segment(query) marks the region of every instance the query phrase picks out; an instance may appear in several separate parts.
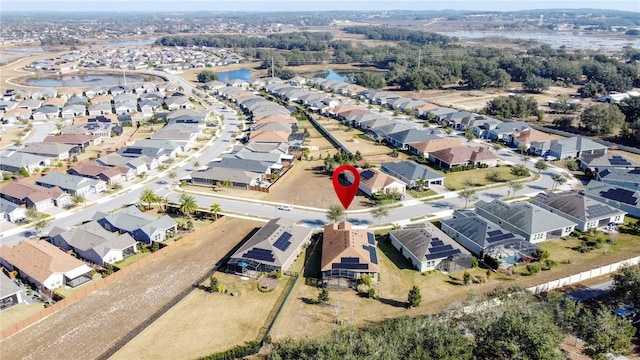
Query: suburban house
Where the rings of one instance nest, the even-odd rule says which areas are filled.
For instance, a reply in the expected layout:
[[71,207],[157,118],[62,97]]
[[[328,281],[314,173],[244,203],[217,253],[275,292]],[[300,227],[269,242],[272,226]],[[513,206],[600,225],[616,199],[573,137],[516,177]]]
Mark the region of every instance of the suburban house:
[[381,170],[386,173],[399,179],[405,184],[407,188],[415,188],[418,181],[424,181],[423,187],[429,187],[432,185],[442,185],[444,181],[444,176],[434,171],[427,167],[412,161],[404,161],[400,162],[387,162],[381,164]]
[[191,180],[193,185],[206,186],[212,187],[230,181],[232,186],[248,190],[251,187],[258,186],[261,181],[264,174],[263,172],[254,172],[245,170],[226,168],[211,168],[201,171],[193,171],[191,174]]
[[231,257],[226,268],[233,273],[244,276],[255,277],[265,272],[286,271],[290,268],[306,244],[308,244],[313,233],[313,229],[306,226],[295,225],[293,221],[285,218],[277,218],[269,221],[240,247]]
[[103,228],[95,221],[91,221],[79,226],[68,229],[64,229],[56,227],[49,233],[50,242],[62,249],[66,251],[73,250],[79,257],[104,267],[106,263],[114,263],[122,260],[136,253],[136,242],[130,235],[126,233],[118,235],[108,231]]
[[36,184],[42,186],[49,188],[57,187],[63,190],[73,196],[74,195],[85,196],[89,194],[97,194],[106,191],[106,182],[99,180],[73,175],[55,172],[50,172],[50,173],[36,180]]
[[60,111],[56,106],[46,105],[48,106],[43,106],[37,109],[33,112],[32,116],[33,120],[38,121],[44,121],[48,119],[53,119],[57,118],[60,112]]
[[182,145],[178,142],[170,140],[145,139],[143,140],[138,140],[132,145],[120,148],[118,151],[119,154],[126,157],[134,157],[146,156],[150,158],[157,159],[160,164],[170,159],[173,159],[184,152]]
[[113,112],[112,104],[108,103],[97,103],[88,107],[88,115],[91,116],[96,116],[103,115],[112,114]]
[[86,107],[83,105],[74,104],[76,105],[70,105],[63,108],[61,112],[61,117],[65,119],[69,119],[80,116],[84,116],[86,113]]
[[345,220],[339,223],[328,224],[324,228],[322,247],[321,265],[322,277],[324,286],[355,287],[358,279],[363,275],[369,275],[376,279],[380,269],[378,262],[375,237],[372,231],[353,229],[351,224]]
[[56,206],[61,208],[71,203],[69,194],[68,194],[58,187],[48,188],[33,184],[19,181],[14,181],[8,183],[0,188],[0,198],[7,200],[16,204],[25,206],[27,208],[31,208],[37,211],[42,211],[52,207]]
[[6,151],[3,151],[0,156],[0,170],[18,174],[23,167],[29,174],[52,166],[52,158],[45,156],[19,152],[17,151],[10,150]]
[[400,230],[393,230],[389,232],[391,244],[406,258],[411,262],[414,268],[420,272],[424,272],[432,270],[443,270],[449,272],[455,271],[466,268],[471,268],[472,264],[472,260],[469,252],[430,222],[420,224],[410,225]]
[[410,153],[428,158],[428,157],[431,152],[450,148],[464,146],[461,140],[457,138],[434,138],[418,142],[408,144],[407,149]]
[[93,135],[77,134],[63,134],[54,136],[52,135],[46,136],[43,142],[46,143],[59,143],[63,144],[72,145],[79,148],[81,152],[85,152],[88,147],[92,145],[96,145],[101,143],[101,138],[97,136]]
[[175,235],[177,231],[177,224],[170,216],[166,215],[159,218],[142,213],[136,206],[133,205],[114,213],[109,214],[101,212],[96,212],[93,217],[93,220],[97,221],[102,227],[109,231],[117,231],[130,234],[134,239],[147,243],[164,241],[168,237]]
[[7,221],[12,223],[16,223],[26,219],[26,208],[7,200],[3,198],[0,198],[0,221]]
[[409,129],[405,129],[400,131],[392,133],[387,135],[386,140],[390,145],[399,148],[403,150],[407,150],[410,144],[422,142],[441,138],[437,135],[441,132],[438,130]]
[[640,168],[634,169],[623,169],[607,168],[597,173],[596,174],[596,180],[600,181],[609,185],[627,188],[634,190],[640,190]]
[[109,185],[114,185],[126,181],[132,181],[135,177],[135,171],[129,167],[121,165],[112,166],[104,166],[92,161],[87,162],[82,162],[77,164],[66,172],[70,174],[104,181]]
[[485,260],[492,259],[497,266],[495,267],[507,267],[519,263],[525,259],[533,257],[538,251],[538,247],[525,239],[521,236],[501,227],[497,224],[485,219],[470,211],[456,211],[452,219],[442,220],[441,225],[442,231],[477,257]]
[[478,166],[484,165],[490,167],[496,166],[499,158],[487,148],[479,146],[459,146],[440,150],[429,153],[429,161],[433,163],[437,166],[448,170],[454,167],[471,165]]
[[458,111],[458,112],[446,114],[445,116],[441,117],[441,122],[446,122],[448,126],[456,130],[461,130],[472,125],[474,121],[476,114],[466,111]]
[[60,143],[50,143],[39,142],[35,143],[27,143],[24,147],[17,150],[19,152],[37,155],[50,157],[59,160],[64,160],[68,159],[71,155],[75,154],[80,153],[80,149],[73,145],[64,144]]
[[519,148],[521,145],[529,149],[532,142],[549,141],[554,139],[554,136],[548,134],[534,129],[525,129],[521,131],[517,131],[510,135],[509,139],[507,143],[516,148]]
[[502,141],[509,143],[512,137],[516,132],[520,132],[526,129],[530,128],[529,124],[521,121],[515,122],[505,122],[498,124],[492,129],[488,130],[487,137],[488,139]]
[[100,165],[109,166],[116,166],[121,165],[126,166],[134,170],[136,176],[154,170],[158,168],[158,160],[143,155],[136,158],[126,157],[121,155],[115,152],[104,155],[94,161]]
[[584,232],[592,228],[596,229],[604,227],[612,223],[620,224],[624,222],[625,211],[610,206],[591,198],[585,196],[575,191],[567,191],[558,193],[540,193],[533,198],[533,204],[569,220],[577,223],[576,229]]
[[10,271],[17,270],[24,281],[34,285],[40,291],[52,295],[51,291],[61,286],[68,286],[73,288],[92,280],[92,269],[86,264],[51,244],[41,240],[24,240],[15,245],[4,245],[0,247],[0,264]]
[[608,184],[598,181],[592,180],[587,184],[586,189],[583,193],[586,196],[602,202],[626,212],[630,215],[636,217],[640,217],[640,191]]
[[0,312],[11,307],[18,304],[23,303],[22,294],[22,289],[17,285],[6,275],[2,272],[0,272]]
[[624,156],[611,153],[605,153],[607,154],[586,155],[580,156],[580,166],[581,170],[591,169],[590,170],[596,173],[606,169],[622,169],[631,170],[640,167],[640,163]]
[[529,149],[529,152],[538,156],[552,156],[558,159],[562,159],[580,157],[587,155],[602,155],[607,152],[608,146],[604,145],[585,137],[578,136],[569,138],[559,139],[548,141],[536,142],[532,142]]
[[[405,194],[406,190],[406,185],[403,181],[376,168],[369,168],[367,169],[357,169],[360,175],[359,190],[368,196],[371,197],[378,194],[391,193]],[[347,181],[353,184],[354,178],[352,173],[344,171],[344,175]]]
[[192,109],[194,106],[191,102],[188,97],[182,96],[172,96],[165,99],[164,102],[166,108],[171,111],[179,109]]
[[506,203],[497,199],[490,202],[486,202],[482,200],[476,202],[475,207],[477,214],[497,224],[506,229],[522,236],[533,244],[551,239],[569,235],[575,228],[577,223],[537,206],[527,202],[520,202]]

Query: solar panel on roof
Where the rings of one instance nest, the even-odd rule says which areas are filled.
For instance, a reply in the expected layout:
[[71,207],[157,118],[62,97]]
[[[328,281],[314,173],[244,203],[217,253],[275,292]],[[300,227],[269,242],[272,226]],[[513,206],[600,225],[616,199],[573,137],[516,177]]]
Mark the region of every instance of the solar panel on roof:
[[363,264],[357,263],[346,263],[348,264],[340,263],[333,263],[332,265],[332,269],[339,269],[360,270],[367,270],[369,267],[367,263],[361,263]]
[[612,156],[610,160],[609,160],[612,165],[623,166],[628,166],[632,165],[628,160],[618,155],[613,155],[615,156]]
[[369,179],[373,177],[376,174],[371,170],[364,170],[360,175],[361,177],[365,179]]
[[491,243],[507,239],[508,239],[514,236],[513,235],[512,233],[504,233],[506,234],[499,235],[492,237],[490,237],[486,240],[490,243]]
[[601,204],[598,204],[590,206],[586,209],[587,214],[591,217],[599,217],[608,215],[616,213],[613,210],[607,206]]
[[502,234],[502,231],[500,230],[496,230],[492,231],[489,231],[488,234],[490,236],[494,236]]
[[288,233],[289,232],[284,232],[274,243],[274,247],[284,252],[291,244],[290,238],[291,239],[292,238],[292,234]]
[[435,238],[431,240],[431,246],[434,247],[442,246],[445,244],[442,241],[437,238]]
[[446,258],[450,256],[462,252],[458,249],[452,249],[446,251],[433,254],[427,254],[426,257],[427,260]]
[[369,244],[375,245],[375,238],[374,234],[370,233],[367,233],[367,237]]
[[604,192],[599,193],[604,197],[613,200],[632,205],[637,205],[638,198],[634,196],[635,194],[634,192],[626,189],[614,188],[616,189],[610,189]]
[[258,248],[254,248],[249,251],[243,255],[243,257],[258,260],[260,261],[273,262],[275,261],[275,259],[272,252],[269,250]]
[[432,253],[433,253],[450,250],[451,249],[453,249],[454,248],[450,245],[443,245],[441,246],[433,247],[429,248],[429,252]]
[[359,263],[359,258],[355,257],[341,257],[341,263]]
[[374,246],[363,245],[363,248],[369,252],[370,256],[370,261],[375,264],[378,264],[376,249]]

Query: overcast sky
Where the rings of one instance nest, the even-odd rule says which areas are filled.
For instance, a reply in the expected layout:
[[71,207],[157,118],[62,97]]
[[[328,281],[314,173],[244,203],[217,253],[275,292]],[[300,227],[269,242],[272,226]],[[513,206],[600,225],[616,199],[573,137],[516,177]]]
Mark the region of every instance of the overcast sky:
[[497,10],[501,11],[554,8],[590,8],[622,10],[640,12],[640,0],[587,1],[577,0],[495,0],[487,1],[451,0],[447,1],[437,0],[405,1],[371,0],[345,0],[341,1],[327,0],[270,1],[262,0],[191,0],[187,1],[177,0],[170,1],[164,0],[136,0],[132,1],[110,0],[65,0],[61,1],[53,0],[46,1],[22,0],[0,0],[0,11],[54,11],[59,12],[82,11],[98,11],[102,12],[111,11],[218,11],[307,11],[330,10],[441,10],[445,9],[466,10]]

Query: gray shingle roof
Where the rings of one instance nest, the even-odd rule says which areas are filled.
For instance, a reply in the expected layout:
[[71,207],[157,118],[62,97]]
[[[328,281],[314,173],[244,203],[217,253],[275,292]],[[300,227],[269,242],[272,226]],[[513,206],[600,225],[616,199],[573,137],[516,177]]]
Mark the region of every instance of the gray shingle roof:
[[508,224],[529,234],[534,234],[546,232],[571,226],[576,224],[560,216],[527,202],[521,202],[507,203],[496,199],[491,202],[479,201],[475,204],[477,213],[482,217],[485,212],[494,216],[502,221],[505,226]]
[[472,215],[462,218],[455,218],[441,221],[445,224],[477,244],[483,249],[501,242],[517,240],[526,241],[524,238],[519,235],[510,232],[502,228],[498,225],[488,220],[476,215]]
[[445,259],[453,255],[465,254],[469,253],[465,249],[434,225],[430,223],[425,223],[413,226],[400,230],[389,231],[402,245],[418,259],[422,261],[430,260]]
[[[283,218],[277,218],[269,221],[234,253],[232,258],[245,258],[267,264],[278,266],[282,266],[293,257],[297,256],[297,251],[301,243],[309,239],[313,231],[310,227],[295,225],[291,220]],[[269,259],[257,259],[249,254],[254,249],[260,249],[265,250],[271,253],[273,261]],[[290,244],[286,245],[286,238],[289,238]]]
[[617,214],[625,214],[620,210],[580,194],[574,191],[568,191],[557,193],[540,193],[533,198],[534,202],[543,204],[575,218],[585,221],[600,219],[604,217],[610,217]]
[[71,190],[76,191],[83,188],[95,185],[102,181],[93,179],[80,176],[73,175],[54,172],[51,172],[35,181],[38,184],[44,184],[48,185],[57,186],[64,190],[70,189]]
[[381,164],[381,169],[386,172],[392,175],[397,176],[411,180],[423,179],[426,180],[442,179],[444,176],[424,166],[412,161],[404,161],[402,162],[387,162]]
[[117,235],[104,229],[96,221],[91,221],[80,226],[58,232],[52,236],[55,242],[57,238],[63,239],[69,246],[83,251],[87,251],[93,249],[99,256],[104,257],[111,249],[121,250],[127,248],[136,244],[136,241],[128,234]]
[[166,215],[159,218],[142,213],[137,207],[132,205],[120,211],[110,214],[98,212],[94,215],[93,220],[97,220],[104,219],[117,228],[129,232],[133,232],[140,229],[145,233],[151,236],[156,229],[169,229],[174,227],[178,224],[173,219]]

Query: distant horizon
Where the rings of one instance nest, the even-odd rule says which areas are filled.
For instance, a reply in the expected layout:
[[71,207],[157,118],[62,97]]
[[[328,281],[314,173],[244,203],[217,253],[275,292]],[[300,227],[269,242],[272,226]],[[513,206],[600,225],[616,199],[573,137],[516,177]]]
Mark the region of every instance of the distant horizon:
[[97,0],[90,1],[72,0],[55,1],[29,0],[0,0],[0,9],[4,12],[24,12],[28,13],[93,12],[111,13],[126,12],[182,12],[186,13],[207,11],[216,12],[289,12],[330,11],[438,11],[446,10],[463,11],[486,11],[503,12],[529,10],[578,9],[589,9],[640,12],[640,0],[619,0],[610,2],[569,0],[539,0],[535,2],[516,0],[501,0],[479,1],[458,0],[440,1],[442,0],[404,1],[372,0],[350,0],[346,1],[322,0],[276,1],[241,0],[230,1],[226,0],[206,0],[173,1],[157,0],[117,1]]

